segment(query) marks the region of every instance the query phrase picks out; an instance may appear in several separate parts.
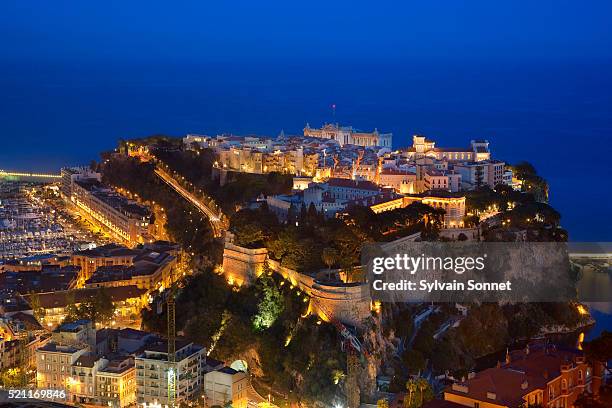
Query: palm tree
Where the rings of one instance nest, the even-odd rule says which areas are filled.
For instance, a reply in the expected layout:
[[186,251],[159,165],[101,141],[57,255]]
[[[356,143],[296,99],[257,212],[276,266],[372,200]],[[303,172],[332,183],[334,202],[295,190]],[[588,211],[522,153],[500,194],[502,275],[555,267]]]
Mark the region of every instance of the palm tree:
[[389,405],[386,399],[385,400],[384,398],[377,401],[377,408],[389,408]]
[[325,263],[328,268],[328,279],[330,279],[331,269],[332,266],[335,265],[338,260],[339,256],[339,254],[337,250],[333,248],[329,247],[327,247],[323,249],[321,257],[323,262]]
[[404,407],[408,408],[412,408],[414,407],[413,400],[413,394],[415,394],[417,388],[417,384],[416,383],[413,379],[409,379],[406,384],[406,388],[408,392],[408,398],[404,400]]

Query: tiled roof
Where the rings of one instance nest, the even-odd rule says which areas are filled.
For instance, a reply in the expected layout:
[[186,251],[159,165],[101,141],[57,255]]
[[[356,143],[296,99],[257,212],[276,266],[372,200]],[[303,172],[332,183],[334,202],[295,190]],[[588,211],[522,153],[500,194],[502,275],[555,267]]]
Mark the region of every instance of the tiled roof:
[[376,191],[381,190],[376,184],[369,181],[359,180],[355,180],[340,178],[330,178],[327,182],[328,186],[358,189]]

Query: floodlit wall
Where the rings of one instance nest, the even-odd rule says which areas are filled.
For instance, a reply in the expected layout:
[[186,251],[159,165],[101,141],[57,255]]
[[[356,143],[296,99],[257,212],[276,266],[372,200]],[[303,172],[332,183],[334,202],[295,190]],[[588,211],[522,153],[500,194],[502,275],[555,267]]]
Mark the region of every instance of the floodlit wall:
[[[311,276],[280,265],[278,261],[267,259],[270,270],[280,275],[294,286],[311,296],[310,312],[318,314],[323,320],[336,319],[348,324],[356,325],[362,320],[370,315],[371,298],[366,283],[319,282]],[[229,283],[238,286],[252,284],[258,276],[262,273],[267,256],[267,248],[250,249],[238,246],[230,242],[226,242],[223,257],[223,273]]]

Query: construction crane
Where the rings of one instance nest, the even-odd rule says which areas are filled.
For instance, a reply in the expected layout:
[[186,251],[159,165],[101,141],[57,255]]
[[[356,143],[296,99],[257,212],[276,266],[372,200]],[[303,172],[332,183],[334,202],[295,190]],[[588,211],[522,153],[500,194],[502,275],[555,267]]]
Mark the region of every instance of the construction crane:
[[170,290],[167,301],[167,332],[168,342],[167,340],[168,347],[167,351],[168,361],[167,379],[168,391],[168,403],[169,407],[174,407],[176,399],[176,337],[175,314],[175,296],[174,285]]
[[325,319],[334,325],[341,337],[341,345],[347,356],[347,371],[346,382],[347,408],[358,408],[360,404],[360,391],[358,381],[359,372],[361,367],[361,360],[365,361],[369,355],[367,350],[356,336],[348,328],[348,327],[334,317],[322,303],[312,298],[310,299],[314,303]]

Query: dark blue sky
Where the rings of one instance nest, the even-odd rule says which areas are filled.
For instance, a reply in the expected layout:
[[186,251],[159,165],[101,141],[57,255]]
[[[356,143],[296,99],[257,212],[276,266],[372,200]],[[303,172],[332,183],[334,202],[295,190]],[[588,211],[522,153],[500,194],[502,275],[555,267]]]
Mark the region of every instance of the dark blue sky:
[[35,1],[3,0],[0,7],[0,57],[9,59],[150,60],[206,61],[232,59],[248,64],[248,59],[310,61],[319,57],[354,60],[442,58],[458,59],[535,58],[610,58],[612,54],[611,16],[612,1],[600,1],[476,1],[205,1],[177,2],[131,1],[84,2],[80,1]]

